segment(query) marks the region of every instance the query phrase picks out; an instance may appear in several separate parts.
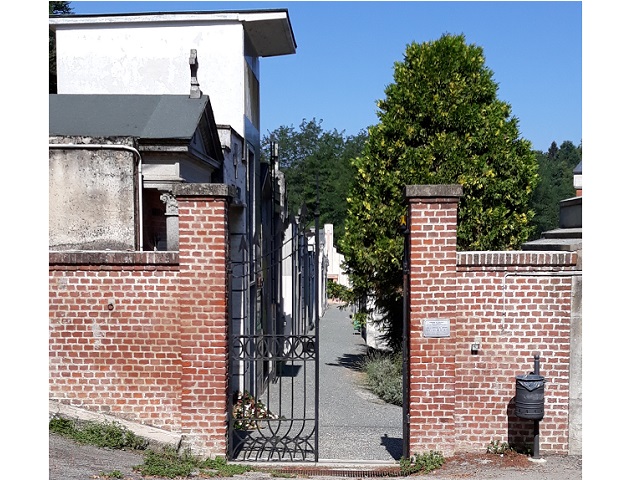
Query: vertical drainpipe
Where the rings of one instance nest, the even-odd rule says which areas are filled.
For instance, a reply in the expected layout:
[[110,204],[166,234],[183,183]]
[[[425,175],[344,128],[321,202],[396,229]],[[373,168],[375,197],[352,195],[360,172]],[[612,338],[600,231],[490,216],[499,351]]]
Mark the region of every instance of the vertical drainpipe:
[[136,171],[137,169],[138,197],[138,244],[138,248],[141,252],[143,249],[143,236],[142,213],[142,189],[143,191],[141,164],[142,160],[140,152],[135,148],[125,145],[107,145],[85,144],[49,144],[49,148],[58,149],[76,149],[81,150],[85,149],[106,150],[123,150],[131,152],[135,155],[137,162]]

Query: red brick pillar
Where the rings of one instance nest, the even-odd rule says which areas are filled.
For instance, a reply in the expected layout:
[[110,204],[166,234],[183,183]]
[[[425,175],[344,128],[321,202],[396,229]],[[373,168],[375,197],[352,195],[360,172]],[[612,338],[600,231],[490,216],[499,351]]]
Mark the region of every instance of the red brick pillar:
[[218,184],[181,184],[174,187],[173,192],[178,201],[179,221],[179,249],[180,271],[179,277],[182,372],[182,395],[181,408],[182,430],[186,442],[196,454],[212,456],[226,455],[228,339],[228,240],[227,217],[228,201],[234,187]]
[[457,207],[463,190],[459,185],[414,185],[406,187],[405,194],[408,204],[409,250],[408,374],[409,378],[409,448],[411,455],[436,450],[447,456],[455,452],[455,399],[456,273]]

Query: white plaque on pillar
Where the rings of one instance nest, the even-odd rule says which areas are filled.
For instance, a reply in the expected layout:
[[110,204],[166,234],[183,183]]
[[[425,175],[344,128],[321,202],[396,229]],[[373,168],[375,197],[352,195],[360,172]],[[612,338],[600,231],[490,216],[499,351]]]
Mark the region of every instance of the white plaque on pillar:
[[423,320],[423,337],[428,338],[435,338],[450,337],[450,319],[427,319],[429,318]]

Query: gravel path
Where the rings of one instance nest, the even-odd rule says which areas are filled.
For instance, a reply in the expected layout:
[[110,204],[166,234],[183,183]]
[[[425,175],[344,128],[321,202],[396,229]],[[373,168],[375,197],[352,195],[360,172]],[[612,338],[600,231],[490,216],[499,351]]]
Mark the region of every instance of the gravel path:
[[372,461],[393,463],[402,456],[402,407],[388,404],[380,400],[363,386],[363,375],[357,369],[367,351],[366,343],[359,334],[355,334],[347,312],[331,305],[320,320],[320,342],[319,453],[320,460]]

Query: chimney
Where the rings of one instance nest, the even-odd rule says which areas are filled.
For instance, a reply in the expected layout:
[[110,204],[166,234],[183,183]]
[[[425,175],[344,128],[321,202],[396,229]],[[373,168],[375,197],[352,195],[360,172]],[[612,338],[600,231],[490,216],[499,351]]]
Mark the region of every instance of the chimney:
[[199,84],[197,78],[198,63],[197,56],[197,49],[191,49],[189,61],[191,72],[190,98],[202,98],[202,92],[199,87]]

